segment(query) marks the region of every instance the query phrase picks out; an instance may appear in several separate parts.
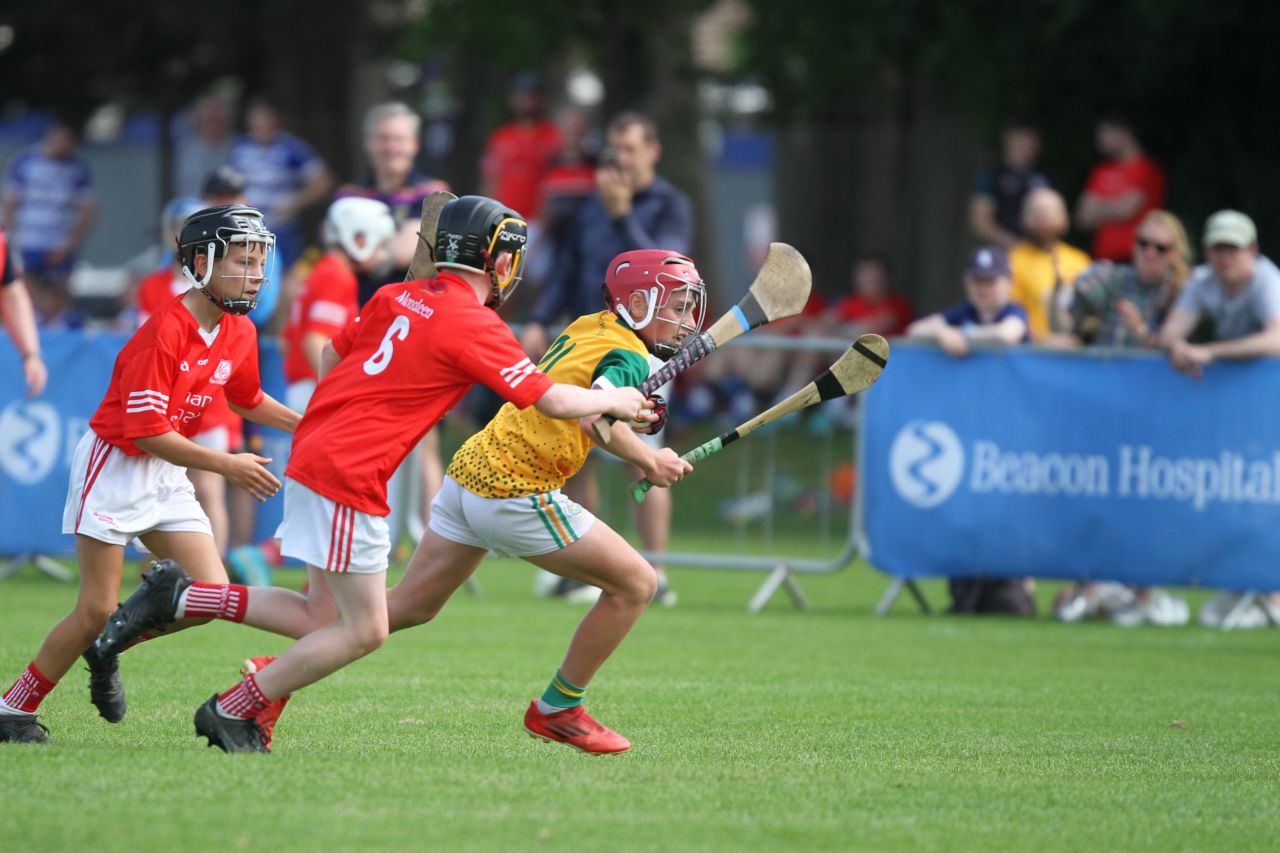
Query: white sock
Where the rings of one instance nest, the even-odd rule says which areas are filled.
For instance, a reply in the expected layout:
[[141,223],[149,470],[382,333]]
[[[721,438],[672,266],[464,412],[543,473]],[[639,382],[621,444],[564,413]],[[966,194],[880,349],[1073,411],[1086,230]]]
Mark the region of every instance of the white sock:
[[26,712],[13,708],[5,703],[1,697],[0,700],[0,715],[26,715]]
[[175,619],[180,619],[185,617],[188,598],[192,590],[192,586],[188,586],[180,595],[176,606]]
[[568,709],[552,705],[539,698],[535,700],[538,711],[544,715],[548,715],[564,711]]

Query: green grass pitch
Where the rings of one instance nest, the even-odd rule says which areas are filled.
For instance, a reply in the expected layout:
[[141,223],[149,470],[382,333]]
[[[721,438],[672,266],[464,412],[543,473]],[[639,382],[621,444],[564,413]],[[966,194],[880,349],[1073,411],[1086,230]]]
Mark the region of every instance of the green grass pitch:
[[[807,849],[1274,849],[1280,834],[1280,752],[1275,633],[1142,628],[917,615],[905,601],[885,620],[869,614],[886,581],[861,563],[836,575],[801,579],[815,609],[798,613],[781,596],[755,617],[743,609],[760,575],[692,570],[672,572],[680,605],[651,610],[593,685],[587,699],[593,714],[635,740],[632,753],[600,759],[530,739],[520,726],[523,709],[554,671],[582,607],[533,598],[529,566],[493,561],[480,570],[483,596],[458,595],[436,622],[392,637],[386,648],[298,695],[283,717],[271,756],[227,756],[196,739],[190,718],[201,701],[233,684],[242,658],[283,649],[284,640],[239,626],[216,624],[139,647],[122,658],[130,712],[121,725],[106,725],[88,703],[85,673],[74,669],[41,709],[57,743],[49,748],[1,745],[3,847],[13,850],[418,849],[538,850]],[[0,676],[8,683],[29,660],[48,626],[70,607],[75,591],[29,570],[0,585]]]

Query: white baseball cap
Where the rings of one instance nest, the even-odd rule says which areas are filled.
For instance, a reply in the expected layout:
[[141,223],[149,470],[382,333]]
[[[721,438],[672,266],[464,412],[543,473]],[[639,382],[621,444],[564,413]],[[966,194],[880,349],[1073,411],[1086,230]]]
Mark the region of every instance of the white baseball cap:
[[1203,241],[1205,246],[1228,245],[1244,248],[1251,247],[1257,243],[1257,234],[1255,225],[1252,219],[1243,213],[1232,210],[1223,210],[1212,214],[1206,222]]

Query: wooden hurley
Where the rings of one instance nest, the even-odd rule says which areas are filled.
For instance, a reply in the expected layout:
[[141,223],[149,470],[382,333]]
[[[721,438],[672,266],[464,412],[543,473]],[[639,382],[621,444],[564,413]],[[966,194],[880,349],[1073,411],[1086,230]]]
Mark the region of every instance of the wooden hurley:
[[[672,379],[725,343],[764,324],[799,314],[807,303],[812,286],[811,270],[803,257],[794,247],[784,243],[776,242],[770,244],[765,260],[743,299],[705,331],[687,341],[673,357],[642,384],[639,390],[647,396],[651,395]],[[594,420],[592,427],[600,444],[607,445],[611,439],[610,427],[617,420],[607,415]]]
[[[828,400],[855,394],[865,390],[876,382],[886,367],[889,354],[889,345],[883,337],[871,333],[861,336],[834,364],[813,381],[781,402],[735,428],[683,454],[681,458],[695,464],[741,438],[792,413]],[[632,484],[632,496],[637,503],[643,502],[645,494],[654,485],[647,478]]]

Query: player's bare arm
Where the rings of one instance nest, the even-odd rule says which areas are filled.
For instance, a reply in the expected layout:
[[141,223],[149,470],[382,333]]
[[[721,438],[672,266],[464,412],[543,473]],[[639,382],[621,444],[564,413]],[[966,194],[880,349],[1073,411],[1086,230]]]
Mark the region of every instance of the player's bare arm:
[[210,471],[221,475],[262,501],[274,495],[280,488],[280,481],[264,466],[272,460],[250,453],[229,454],[201,447],[177,432],[172,431],[153,436],[133,439],[136,445],[149,454],[181,467]]
[[258,424],[290,433],[294,432],[301,418],[300,414],[290,409],[265,393],[262,400],[255,408],[243,408],[227,401],[231,409],[240,416]]
[[[672,485],[692,470],[692,464],[682,458],[671,448],[655,449],[646,444],[626,425],[620,423],[613,428],[610,441],[605,450],[639,469],[650,482],[663,487]],[[583,430],[588,436],[592,435],[589,426],[584,426]]]
[[319,365],[317,369],[317,376],[321,380],[341,362],[342,357],[333,346],[331,342],[326,342],[321,353]]
[[588,389],[566,384],[556,383],[533,404],[538,411],[549,417],[569,420],[573,419],[594,418],[607,413],[621,420],[636,420],[646,423],[656,422],[657,417],[646,405],[647,399],[638,389],[629,387],[609,389]]

